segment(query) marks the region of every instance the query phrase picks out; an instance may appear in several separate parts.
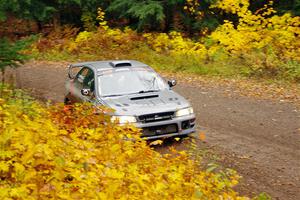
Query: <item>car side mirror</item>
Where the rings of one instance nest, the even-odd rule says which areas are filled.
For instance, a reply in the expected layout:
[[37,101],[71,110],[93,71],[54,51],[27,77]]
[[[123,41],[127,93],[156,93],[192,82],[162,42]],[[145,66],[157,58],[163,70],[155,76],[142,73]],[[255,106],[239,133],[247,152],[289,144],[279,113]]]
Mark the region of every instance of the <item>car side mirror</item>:
[[168,83],[168,84],[170,87],[174,87],[177,83],[177,82],[174,78],[173,80],[169,80]]
[[81,90],[81,94],[84,96],[90,96],[91,92],[91,90],[87,88]]

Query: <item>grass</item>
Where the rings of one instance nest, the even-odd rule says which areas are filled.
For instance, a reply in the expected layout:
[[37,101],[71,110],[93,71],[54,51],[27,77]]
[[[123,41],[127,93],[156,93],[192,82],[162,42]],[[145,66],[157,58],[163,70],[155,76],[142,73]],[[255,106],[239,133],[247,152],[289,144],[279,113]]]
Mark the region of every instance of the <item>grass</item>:
[[300,64],[296,62],[290,62],[283,64],[280,63],[275,66],[255,66],[256,59],[255,55],[249,55],[247,59],[243,58],[236,58],[230,57],[226,59],[218,59],[218,58],[206,60],[201,60],[194,56],[180,55],[174,56],[155,52],[146,45],[141,45],[137,48],[133,49],[129,52],[116,52],[112,49],[104,49],[94,54],[90,53],[82,53],[72,54],[67,51],[62,51],[52,50],[41,53],[37,52],[32,52],[32,58],[39,60],[59,61],[78,62],[96,60],[123,59],[132,59],[142,61],[155,69],[155,70],[163,72],[183,73],[199,75],[204,75],[210,77],[233,78],[244,78],[259,79],[267,82],[276,83],[276,82],[289,84],[294,83],[298,84],[300,81]]

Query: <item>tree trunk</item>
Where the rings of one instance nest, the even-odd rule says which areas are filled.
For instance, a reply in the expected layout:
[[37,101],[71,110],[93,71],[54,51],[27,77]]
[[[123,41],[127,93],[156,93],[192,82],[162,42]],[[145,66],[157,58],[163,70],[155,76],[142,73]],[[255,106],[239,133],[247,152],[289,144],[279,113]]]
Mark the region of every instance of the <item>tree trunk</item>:
[[53,18],[53,26],[54,30],[57,30],[60,26],[60,16],[59,12],[55,12],[57,13],[54,13]]
[[37,25],[39,34],[41,31],[42,33],[43,26],[42,22],[39,20],[37,20]]
[[1,77],[2,75],[1,80],[2,85],[0,85],[0,97],[2,97],[3,90],[4,86],[3,88],[5,79],[4,77],[5,73],[5,69],[3,68],[1,68]]
[[176,11],[176,7],[174,6],[168,6],[168,3],[164,3],[167,4],[164,7],[165,18],[164,23],[163,32],[169,32],[171,30],[173,23],[173,18],[174,14]]
[[5,82],[5,68],[2,68],[1,71],[1,76],[2,74],[1,82],[3,86]]

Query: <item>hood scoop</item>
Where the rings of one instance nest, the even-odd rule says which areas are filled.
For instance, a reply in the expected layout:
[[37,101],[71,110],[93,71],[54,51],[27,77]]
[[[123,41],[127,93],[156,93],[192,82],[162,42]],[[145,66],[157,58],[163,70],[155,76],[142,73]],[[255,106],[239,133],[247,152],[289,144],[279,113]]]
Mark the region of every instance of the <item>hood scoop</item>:
[[129,99],[131,100],[136,100],[147,99],[159,97],[159,95],[149,95],[147,96],[143,96],[133,97]]

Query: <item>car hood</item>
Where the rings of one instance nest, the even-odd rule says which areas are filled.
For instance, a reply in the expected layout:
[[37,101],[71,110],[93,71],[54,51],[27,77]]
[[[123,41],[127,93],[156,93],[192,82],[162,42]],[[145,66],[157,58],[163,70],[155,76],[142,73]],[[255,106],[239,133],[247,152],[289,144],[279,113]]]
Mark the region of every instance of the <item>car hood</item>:
[[107,106],[115,110],[115,115],[131,115],[135,116],[154,113],[166,112],[173,111],[190,106],[187,100],[186,100],[181,96],[175,92],[171,90],[163,90],[163,91],[147,93],[129,95],[114,97],[107,97],[102,99]]

